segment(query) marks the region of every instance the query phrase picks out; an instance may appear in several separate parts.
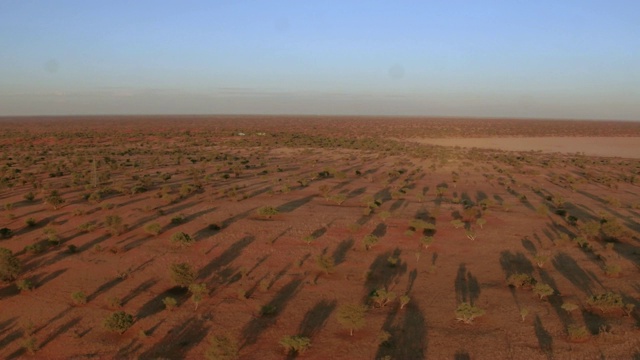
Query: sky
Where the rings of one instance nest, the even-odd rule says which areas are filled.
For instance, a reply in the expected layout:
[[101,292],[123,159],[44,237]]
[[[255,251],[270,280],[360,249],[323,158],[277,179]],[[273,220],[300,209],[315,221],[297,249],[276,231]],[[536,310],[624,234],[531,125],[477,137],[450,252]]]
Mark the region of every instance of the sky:
[[0,116],[27,115],[178,114],[289,114],[510,117],[640,120],[640,1],[544,0],[531,1],[435,0],[411,1],[276,1],[196,1],[0,0]]

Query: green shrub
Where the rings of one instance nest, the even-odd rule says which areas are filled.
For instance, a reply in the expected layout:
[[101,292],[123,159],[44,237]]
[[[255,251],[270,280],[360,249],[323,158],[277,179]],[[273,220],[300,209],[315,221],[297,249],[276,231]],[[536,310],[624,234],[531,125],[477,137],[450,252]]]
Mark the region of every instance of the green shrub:
[[279,214],[279,211],[275,208],[271,206],[264,206],[257,209],[257,214],[262,217],[269,219],[278,214]]
[[326,273],[324,274],[329,274],[334,272],[335,264],[335,262],[333,258],[327,255],[318,255],[316,258],[316,263],[320,269],[322,271]]
[[239,358],[239,346],[237,341],[231,337],[226,335],[214,335],[209,338],[209,346],[205,352],[205,357],[209,360],[235,360]]
[[554,290],[550,285],[543,283],[536,283],[533,288],[533,292],[537,295],[538,295],[541,300],[548,296],[550,296],[554,294]]
[[159,235],[162,229],[161,225],[160,224],[156,222],[152,222],[145,225],[144,230],[148,234],[156,236]]
[[339,307],[337,313],[337,319],[339,323],[350,330],[350,335],[352,336],[354,330],[359,329],[363,327],[365,323],[365,315],[367,310],[366,306],[358,304],[346,304]]
[[179,286],[187,288],[195,281],[196,277],[196,273],[192,267],[189,263],[184,262],[182,263],[175,263],[170,266],[170,274],[173,281]]
[[297,335],[291,336],[288,335],[283,337],[280,341],[280,345],[284,348],[284,352],[291,355],[302,354],[311,346],[311,340],[308,338],[301,335]]
[[177,305],[177,301],[175,298],[171,297],[165,297],[162,301],[165,306],[165,308],[169,311],[173,310]]
[[71,297],[73,301],[76,305],[80,305],[88,303],[87,302],[87,298],[84,292],[80,291],[76,291],[71,294]]
[[29,227],[35,227],[37,225],[37,221],[32,217],[29,218],[25,220],[25,225]]
[[517,288],[529,288],[536,284],[536,280],[527,274],[519,273],[515,273],[507,278],[507,285]]
[[134,321],[133,316],[123,311],[117,311],[112,313],[107,317],[105,319],[103,324],[106,329],[121,334],[123,333],[133,325]]
[[22,291],[30,291],[34,289],[36,287],[35,286],[31,280],[27,279],[23,279],[18,281],[17,281],[16,285],[19,290]]
[[13,281],[17,278],[21,271],[22,267],[19,259],[13,255],[12,251],[8,249],[4,248],[0,248],[0,280],[5,282],[9,282]]
[[378,243],[379,239],[378,237],[372,234],[368,234],[370,235],[366,235],[363,239],[363,243],[365,247],[366,250],[370,250],[374,245]]
[[567,330],[568,336],[569,341],[575,342],[579,342],[586,341],[589,337],[589,333],[588,329],[584,326],[581,326],[572,324],[568,326]]
[[195,241],[192,237],[187,234],[183,232],[177,232],[172,235],[170,241],[174,244],[181,247],[186,247],[192,245]]

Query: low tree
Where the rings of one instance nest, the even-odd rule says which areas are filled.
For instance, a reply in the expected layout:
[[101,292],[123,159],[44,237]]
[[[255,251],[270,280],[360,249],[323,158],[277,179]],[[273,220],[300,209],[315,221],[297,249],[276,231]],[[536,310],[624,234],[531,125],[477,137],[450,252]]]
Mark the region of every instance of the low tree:
[[207,291],[207,287],[205,283],[201,283],[197,284],[195,283],[191,283],[193,284],[189,285],[189,290],[192,294],[191,299],[195,304],[195,310],[197,310],[199,304],[202,300]]
[[554,290],[550,285],[543,283],[539,282],[534,285],[533,290],[534,293],[539,296],[539,297],[542,301],[545,297],[550,296],[554,294]]
[[370,294],[370,298],[373,303],[375,307],[383,307],[394,300],[396,296],[396,294],[383,288],[375,290]]
[[472,324],[474,319],[483,315],[484,315],[485,311],[467,302],[464,302],[459,305],[455,311],[456,317],[457,320],[462,321],[467,324]]
[[0,248],[0,280],[4,282],[9,282],[13,281],[18,277],[20,273],[22,268],[20,260],[15,256],[13,254],[11,250],[4,248]]
[[399,299],[400,303],[400,309],[403,309],[410,301],[411,300],[409,296],[405,294],[406,295],[402,295]]
[[354,330],[359,329],[363,327],[365,323],[365,315],[367,310],[366,306],[359,304],[343,304],[338,309],[337,316],[338,322],[350,331],[350,335],[353,336]]

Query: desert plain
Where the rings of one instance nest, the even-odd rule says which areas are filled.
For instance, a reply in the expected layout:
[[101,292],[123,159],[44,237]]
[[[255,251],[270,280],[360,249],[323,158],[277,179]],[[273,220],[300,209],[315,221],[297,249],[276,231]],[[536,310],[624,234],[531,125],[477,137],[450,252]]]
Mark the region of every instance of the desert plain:
[[258,116],[111,117],[0,118],[0,249],[0,347],[2,358],[229,359],[640,359],[640,122],[543,120]]

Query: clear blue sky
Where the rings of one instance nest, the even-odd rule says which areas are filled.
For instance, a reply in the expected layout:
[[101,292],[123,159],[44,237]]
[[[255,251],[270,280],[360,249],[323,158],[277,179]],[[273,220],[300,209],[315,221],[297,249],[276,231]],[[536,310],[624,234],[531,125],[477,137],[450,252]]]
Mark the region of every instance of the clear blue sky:
[[455,0],[425,1],[184,1],[0,0],[0,115],[129,114],[213,114],[222,113],[412,115],[588,118],[640,120],[640,1],[541,0],[533,1],[459,1]]

